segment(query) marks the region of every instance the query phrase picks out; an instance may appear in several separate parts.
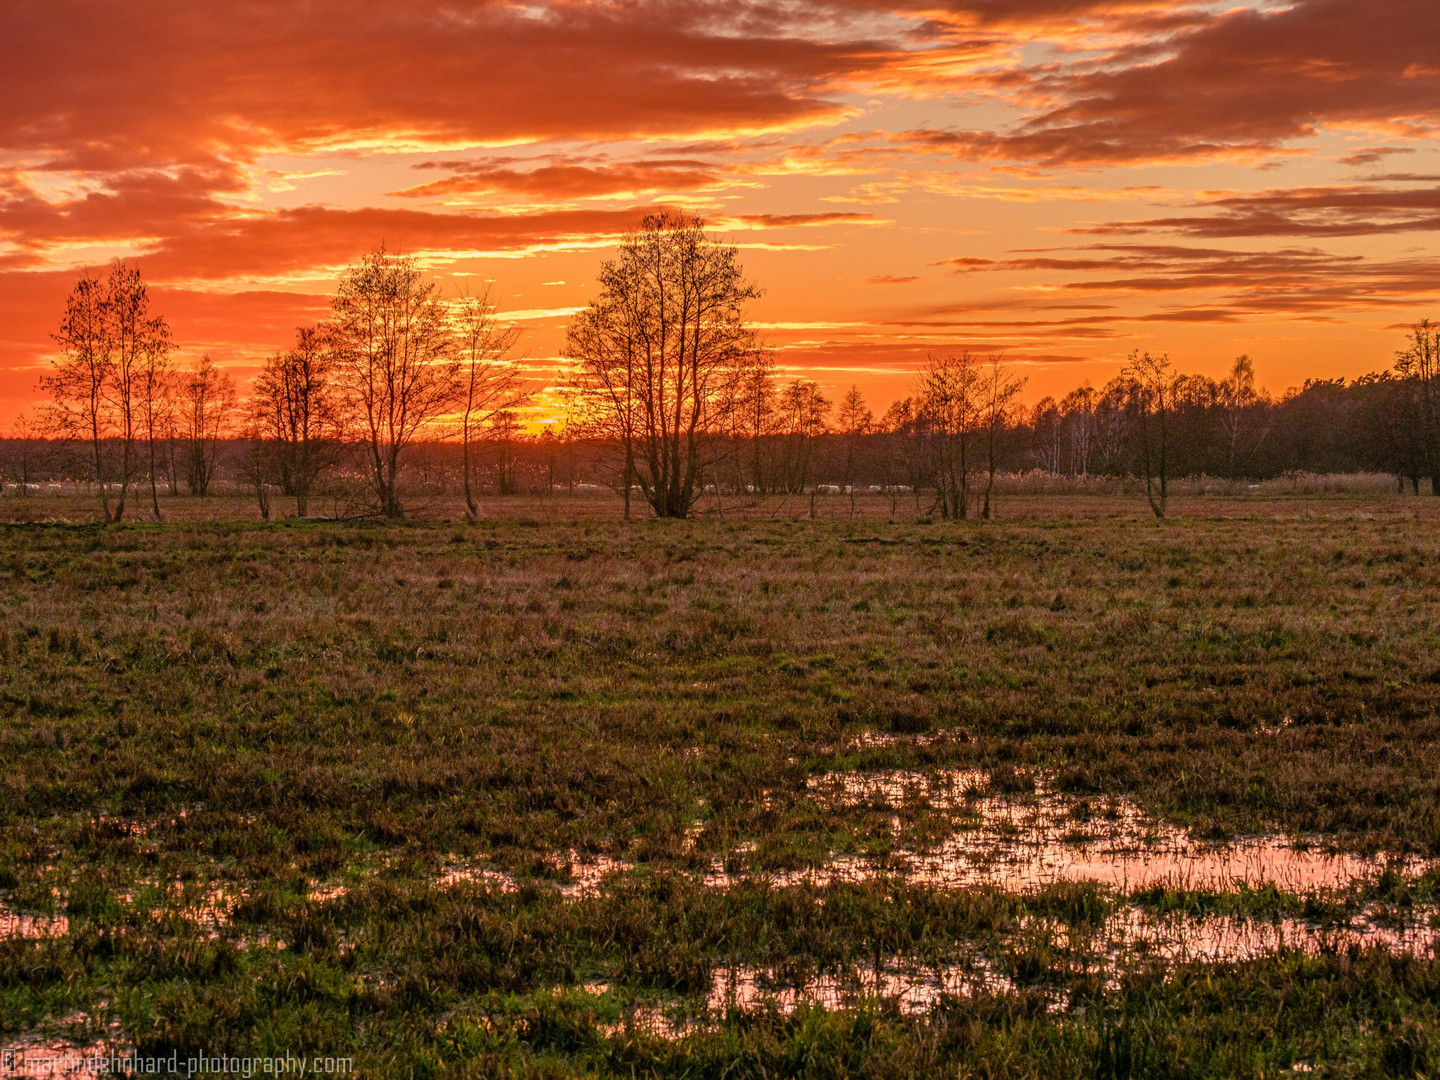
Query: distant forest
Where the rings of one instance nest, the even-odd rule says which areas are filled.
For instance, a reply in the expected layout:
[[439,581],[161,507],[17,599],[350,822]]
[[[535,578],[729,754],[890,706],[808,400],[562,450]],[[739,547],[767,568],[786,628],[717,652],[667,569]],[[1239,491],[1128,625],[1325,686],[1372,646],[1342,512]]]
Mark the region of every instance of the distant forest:
[[1440,329],[1423,320],[1398,342],[1393,364],[1356,380],[1313,380],[1275,400],[1257,387],[1252,361],[1239,356],[1224,379],[1179,373],[1165,355],[1132,352],[1123,372],[1099,389],[1088,386],[1025,407],[1020,369],[1001,356],[933,355],[916,374],[912,395],[876,411],[855,386],[832,401],[814,381],[786,378],[744,312],[760,290],[743,276],[736,251],[705,235],[700,220],[666,213],[648,216],[599,272],[600,295],[567,328],[565,420],[537,435],[523,431],[520,418],[534,392],[512,354],[518,331],[503,324],[488,293],[444,297],[413,260],[378,249],[344,272],[327,322],[298,329],[293,347],[268,358],[247,399],[209,358],[179,369],[167,322],[153,311],[138,269],[116,261],[107,277],[85,274],[73,288],[55,337],[61,352],[39,384],[50,400],[36,418],[0,442],[0,470],[6,494],[20,497],[80,486],[96,496],[107,522],[142,509],[160,519],[160,497],[248,489],[266,518],[277,501],[301,517],[321,498],[332,512],[400,516],[408,493],[463,492],[467,517],[479,516],[477,497],[608,488],[655,517],[684,517],[706,496],[928,493],[940,518],[990,517],[997,476],[1038,471],[1065,477],[1132,477],[1142,481],[1153,513],[1164,517],[1170,482],[1185,476],[1259,481],[1287,474],[1381,473],[1393,476],[1397,491],[1440,495]]
[[[1314,380],[1275,400],[1261,395],[1239,404],[1226,381],[1187,375],[1179,380],[1168,437],[1172,476],[1258,481],[1294,473],[1382,473],[1394,476],[1397,490],[1429,495],[1437,490],[1427,458],[1419,393],[1414,379],[1389,370],[1354,379]],[[772,432],[734,439],[716,454],[721,485],[726,493],[802,493],[818,487],[935,487],[924,422],[915,417],[915,397],[897,402],[854,432],[838,429],[834,405],[821,396],[804,415],[792,407],[776,418]],[[997,435],[997,469],[1004,474],[1038,470],[1055,476],[1141,476],[1140,428],[1126,377],[1119,376],[1100,389],[1086,387],[1017,411]],[[476,449],[480,492],[489,496],[565,491],[579,485],[619,488],[615,447],[600,440],[567,436],[562,425],[535,435],[521,431],[514,413],[487,424]],[[250,485],[253,446],[226,424],[214,439],[203,433],[168,433],[158,449],[158,480],[167,494],[200,494],[192,465],[198,458],[214,462],[205,487]],[[0,473],[11,496],[55,482],[94,483],[87,447],[72,439],[12,436],[0,439]],[[461,448],[456,441],[419,441],[410,449],[409,483],[422,490],[459,491]],[[363,446],[351,444],[337,449],[336,473],[349,475],[363,472]]]

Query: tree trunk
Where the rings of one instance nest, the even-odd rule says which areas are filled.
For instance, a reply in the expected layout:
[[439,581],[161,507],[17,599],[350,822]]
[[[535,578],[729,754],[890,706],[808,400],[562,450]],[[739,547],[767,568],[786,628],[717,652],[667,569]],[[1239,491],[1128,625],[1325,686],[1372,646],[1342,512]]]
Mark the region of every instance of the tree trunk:
[[464,431],[462,435],[462,456],[463,490],[466,507],[465,516],[467,521],[474,522],[479,519],[479,508],[473,493],[472,478],[472,463],[471,440],[469,430],[469,422],[467,417]]
[[152,496],[152,508],[156,522],[162,519],[161,512],[158,501],[158,492],[157,479],[158,463],[155,448],[155,443],[153,437],[149,441],[149,456],[150,460],[149,477],[150,492]]
[[91,439],[95,458],[96,479],[100,492],[104,522],[109,523],[113,521],[103,465],[103,452],[102,443],[97,430]]

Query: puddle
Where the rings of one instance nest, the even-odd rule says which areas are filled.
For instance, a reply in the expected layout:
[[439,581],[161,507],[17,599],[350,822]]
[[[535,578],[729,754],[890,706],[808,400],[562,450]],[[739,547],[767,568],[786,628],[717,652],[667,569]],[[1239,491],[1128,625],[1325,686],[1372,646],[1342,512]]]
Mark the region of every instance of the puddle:
[[[1153,916],[1134,908],[1126,908],[1113,914],[1096,934],[1112,960],[1160,960],[1170,965],[1186,963],[1231,963],[1252,960],[1283,951],[1298,951],[1315,954],[1377,947],[1391,953],[1427,957],[1435,953],[1440,934],[1434,925],[1435,911],[1399,927],[1381,924],[1371,909],[1342,924],[1319,925],[1290,917],[1268,920],[1215,915],[1198,918],[1179,916]],[[1057,927],[1056,944],[1068,945],[1065,927]]]
[[845,744],[847,750],[861,750],[887,748],[902,745],[924,748],[948,740],[960,737],[949,731],[943,731],[930,734],[903,734],[866,730],[848,739]]
[[603,880],[612,875],[626,872],[634,869],[634,864],[629,861],[600,856],[590,863],[580,863],[576,854],[572,851],[569,869],[572,881],[558,886],[561,895],[567,899],[573,899],[598,895]]
[[62,937],[69,932],[69,918],[63,915],[19,914],[0,902],[0,939],[31,939],[35,940]]
[[806,788],[820,801],[833,806],[853,807],[863,805],[877,805],[897,808],[909,801],[923,800],[938,809],[954,810],[964,805],[969,797],[989,788],[989,776],[985,771],[951,769],[929,774],[903,770],[885,770],[850,773],[829,773],[808,779]]
[[[186,900],[186,889],[182,883],[172,882],[166,889],[166,894],[169,899],[183,901],[178,914],[207,931],[211,938],[217,937],[219,931],[228,921],[235,907],[245,894],[231,886],[214,883],[207,884],[198,894]],[[151,918],[162,918],[166,913],[166,909],[156,908],[151,911]]]
[[[195,923],[213,938],[229,919],[231,913],[244,894],[227,885],[209,884],[186,899],[186,889],[182,883],[172,882],[163,890],[167,899],[180,905],[177,909],[157,907],[148,910],[151,920],[159,920],[172,913]],[[0,902],[0,939],[22,938],[27,939],[59,938],[70,932],[70,921],[66,915],[20,914]],[[115,893],[116,900],[126,904],[134,903],[135,893],[131,889]]]
[[[553,887],[567,900],[576,899],[598,895],[604,880],[612,875],[626,872],[636,868],[632,862],[603,855],[584,862],[577,852],[571,851],[568,856],[551,856],[548,861],[558,870],[567,870],[571,880],[563,883],[534,879],[536,885]],[[488,867],[452,863],[444,869],[436,881],[442,889],[464,884],[478,884],[503,893],[513,893],[519,890],[519,883],[514,875],[508,872]]]
[[[1426,911],[1423,918],[1402,928],[1382,925],[1370,910],[1342,925],[1322,926],[1291,918],[1269,920],[1222,916],[1155,915],[1135,907],[1125,907],[1098,926],[1073,932],[1065,923],[1039,918],[1022,919],[1000,938],[973,944],[957,942],[956,959],[931,964],[904,957],[888,957],[878,967],[853,965],[796,982],[777,971],[754,966],[720,964],[714,969],[703,1016],[671,1018],[660,1006],[637,1005],[621,1022],[598,1025],[608,1039],[641,1032],[673,1040],[713,1028],[724,1016],[772,1010],[787,1016],[802,1006],[838,1011],[855,1008],[865,1001],[880,998],[906,1016],[926,1016],[947,997],[1026,992],[1045,998],[1047,1012],[1063,1011],[1069,1000],[1066,982],[1099,975],[1112,991],[1126,973],[1152,967],[1238,963],[1293,950],[1313,954],[1371,947],[1426,956],[1436,953],[1440,910]],[[1018,958],[1028,967],[1038,945],[1045,966],[1024,985],[1005,973]],[[591,982],[579,989],[598,996],[611,990],[606,982]]]
[[325,904],[345,897],[350,892],[349,887],[343,884],[331,883],[309,882],[305,894],[307,902]]
[[[1112,990],[1123,973],[1159,963],[1168,968],[1189,964],[1229,964],[1258,959],[1288,950],[1315,954],[1373,948],[1422,956],[1435,955],[1440,934],[1432,924],[1437,913],[1431,911],[1425,920],[1399,928],[1379,924],[1369,912],[1341,926],[1319,926],[1291,918],[1268,921],[1225,916],[1194,918],[1181,915],[1157,916],[1127,906],[1091,932],[1072,935],[1064,924],[1037,919],[1023,921],[999,946],[1003,951],[1025,952],[1027,942],[1045,943],[1052,951],[1050,973],[1063,978],[1099,974]],[[903,1015],[925,1015],[945,997],[1014,993],[1020,987],[978,949],[958,961],[926,966],[891,957],[879,969],[852,967],[841,973],[826,973],[796,985],[757,967],[719,967],[714,972],[706,1006],[714,1016],[771,1009],[787,1015],[803,1004],[833,1011],[854,1007],[867,997],[893,1001]],[[1063,1008],[1062,996],[1054,985],[1038,988],[1053,997],[1047,1007],[1051,1012]]]
[[624,1020],[618,1022],[597,1024],[596,1030],[607,1039],[615,1039],[622,1036],[640,1033],[665,1039],[679,1039],[700,1030],[703,1026],[691,1020],[670,1019],[661,1008],[650,1006],[639,1006],[630,1011]]
[[[1026,796],[994,793],[988,774],[977,770],[948,770],[933,774],[892,770],[861,773],[834,773],[810,779],[810,795],[825,806],[890,811],[896,841],[903,835],[902,811],[919,805],[950,819],[950,832],[940,844],[925,848],[898,847],[885,857],[834,855],[821,866],[778,872],[731,872],[716,858],[698,878],[709,888],[729,888],[746,881],[767,882],[777,887],[867,882],[881,876],[898,876],[917,884],[946,889],[991,888],[1019,894],[1063,883],[1092,883],[1122,894],[1157,888],[1220,893],[1271,886],[1298,897],[1340,892],[1389,870],[1411,878],[1437,865],[1434,860],[1330,853],[1276,836],[1248,837],[1224,845],[1193,841],[1184,830],[1149,817],[1124,798],[1080,799],[1048,791],[1043,784]],[[568,900],[597,895],[605,878],[635,869],[631,861],[601,855],[585,861],[575,851],[548,857],[555,869],[569,873],[570,882],[547,885]],[[474,864],[450,864],[436,880],[441,888],[474,883],[509,894],[520,886],[512,873]],[[681,850],[694,852],[706,824],[698,821],[687,827]],[[755,853],[755,843],[737,844],[731,855],[742,858]]]
[[512,874],[488,868],[458,865],[451,865],[444,869],[437,880],[437,885],[441,888],[451,888],[458,885],[471,884],[480,885],[504,893],[513,893],[518,891],[518,885]]
[[[74,1080],[132,1074],[143,1063],[134,1057],[134,1049],[123,1040],[118,1020],[109,1024],[110,1036],[90,1042],[35,1033],[16,1037],[0,1046],[0,1080],[52,1080],[56,1077],[68,1077]],[[81,1012],[59,1023],[59,1027],[83,1025],[88,1017]]]
[[1417,875],[1433,865],[1432,861],[1334,854],[1295,845],[1281,837],[1252,837],[1221,845],[1197,843],[1182,829],[1151,819],[1125,799],[1075,799],[1038,788],[1035,795],[1021,798],[990,793],[987,774],[973,770],[952,770],[933,775],[894,771],[812,777],[809,787],[817,799],[831,806],[898,810],[917,802],[953,816],[954,830],[940,846],[928,850],[897,850],[883,864],[865,857],[841,856],[818,868],[772,875],[776,885],[864,881],[883,873],[901,875],[913,882],[943,888],[990,887],[1020,893],[1063,882],[1091,882],[1123,892],[1159,887],[1219,892],[1270,885],[1297,895],[1339,891],[1390,868],[1406,875]]
[[[95,828],[103,832],[111,832],[134,840],[138,850],[152,853],[159,850],[158,834],[174,830],[184,825],[192,813],[198,812],[202,807],[198,804],[177,810],[173,815],[141,819],[100,813],[92,820]],[[243,817],[248,822],[256,821],[255,815],[251,814]]]
[[773,1008],[784,1015],[794,1012],[802,1003],[835,1011],[854,1006],[867,997],[893,1000],[903,1015],[925,1015],[945,996],[972,996],[978,992],[1002,993],[1015,990],[1014,983],[977,960],[974,966],[944,965],[928,969],[908,968],[893,960],[878,971],[853,968],[845,975],[827,974],[808,981],[801,987],[776,984],[773,974],[754,967],[717,968],[707,1000],[707,1009],[717,1015]]

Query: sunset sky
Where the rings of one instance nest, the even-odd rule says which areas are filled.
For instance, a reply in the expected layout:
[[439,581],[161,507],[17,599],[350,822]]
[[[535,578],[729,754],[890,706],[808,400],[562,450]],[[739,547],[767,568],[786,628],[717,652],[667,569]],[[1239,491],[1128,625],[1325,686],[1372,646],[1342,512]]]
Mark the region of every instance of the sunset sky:
[[926,351],[1004,351],[1028,375],[1027,400],[1111,378],[1131,348],[1167,351],[1181,369],[1219,375],[1244,351],[1273,393],[1313,377],[1352,376],[1387,366],[1407,324],[1440,311],[1440,269],[1431,244],[1440,226],[1440,5],[1433,0],[1308,0],[1215,4],[1152,0],[939,0],[911,7],[856,0],[767,3],[362,3],[81,3],[5,0],[0,30],[0,430],[33,406],[65,295],[80,271],[122,256],[137,261],[187,361],[207,352],[245,383],[265,356],[288,345],[296,325],[323,318],[339,271],[378,243],[416,255],[447,289],[492,280],[538,382],[553,385],[567,317],[592,297],[597,265],[646,210],[665,205],[697,211],[720,237],[743,248],[745,268],[767,292],[753,310],[784,367],[836,392],[856,381],[877,412],[905,391]]

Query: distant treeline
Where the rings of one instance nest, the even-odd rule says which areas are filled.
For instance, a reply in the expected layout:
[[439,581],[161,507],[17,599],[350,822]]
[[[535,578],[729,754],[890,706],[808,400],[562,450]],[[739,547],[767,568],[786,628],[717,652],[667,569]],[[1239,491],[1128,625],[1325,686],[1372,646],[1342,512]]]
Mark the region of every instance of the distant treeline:
[[834,402],[812,380],[786,379],[744,311],[759,289],[743,276],[736,251],[706,235],[699,220],[666,213],[648,216],[599,272],[600,293],[566,331],[565,422],[536,436],[523,432],[517,410],[533,392],[511,354],[519,331],[502,323],[489,294],[444,297],[413,260],[377,249],[343,273],[326,322],[298,329],[293,347],[267,358],[247,400],[207,357],[183,370],[171,365],[173,342],[136,269],[117,261],[106,278],[85,274],[72,290],[56,334],[61,352],[39,384],[50,400],[36,426],[23,425],[0,445],[0,470],[9,493],[28,497],[39,484],[89,484],[107,521],[118,521],[140,499],[160,518],[160,493],[203,497],[220,483],[250,490],[265,518],[281,497],[302,517],[321,499],[330,513],[402,514],[407,493],[461,493],[468,518],[478,516],[477,496],[608,488],[657,517],[684,517],[704,497],[907,492],[940,517],[992,516],[997,476],[1039,470],[1061,476],[1138,477],[1155,514],[1164,517],[1170,482],[1181,476],[1264,479],[1288,473],[1388,472],[1399,490],[1440,494],[1440,327],[1416,323],[1388,368],[1355,380],[1312,381],[1276,400],[1258,388],[1250,358],[1239,357],[1224,380],[1178,373],[1167,356],[1135,352],[1116,379],[1026,407],[1019,400],[1025,381],[1002,356],[931,355],[908,396],[877,415],[855,385]]
[[[1235,480],[1262,480],[1295,473],[1385,473],[1394,477],[1397,489],[1424,495],[1437,491],[1426,451],[1422,398],[1414,378],[1391,370],[1354,379],[1315,380],[1277,399],[1258,394],[1239,402],[1228,383],[1191,375],[1178,380],[1167,436],[1170,478],[1204,476]],[[702,486],[726,495],[844,493],[900,489],[934,497],[939,483],[933,434],[916,411],[916,397],[897,402],[875,420],[857,393],[847,402],[863,421],[844,431],[830,402],[815,392],[805,416],[794,409],[777,418],[771,433],[718,440],[715,469]],[[1101,389],[1086,387],[1014,412],[995,436],[998,473],[1042,472],[1059,476],[1140,477],[1143,471],[1141,422],[1125,377],[1118,377]],[[620,488],[619,447],[604,440],[567,437],[561,428],[529,435],[509,417],[488,426],[472,448],[475,489],[487,497]],[[253,488],[254,441],[222,432],[212,443],[196,437],[165,437],[157,446],[157,481],[163,494],[186,496]],[[90,448],[77,440],[14,436],[0,439],[0,473],[8,496],[39,493],[50,483],[95,485]],[[418,494],[457,495],[463,487],[463,449],[458,442],[420,440],[408,449],[405,488]],[[366,479],[363,442],[337,442],[325,451],[332,466],[314,488],[321,497],[364,500]],[[974,432],[975,470],[988,469],[986,431]],[[279,473],[269,483],[273,497],[290,495]],[[196,460],[211,463],[197,479]],[[105,448],[118,456],[118,439]]]

